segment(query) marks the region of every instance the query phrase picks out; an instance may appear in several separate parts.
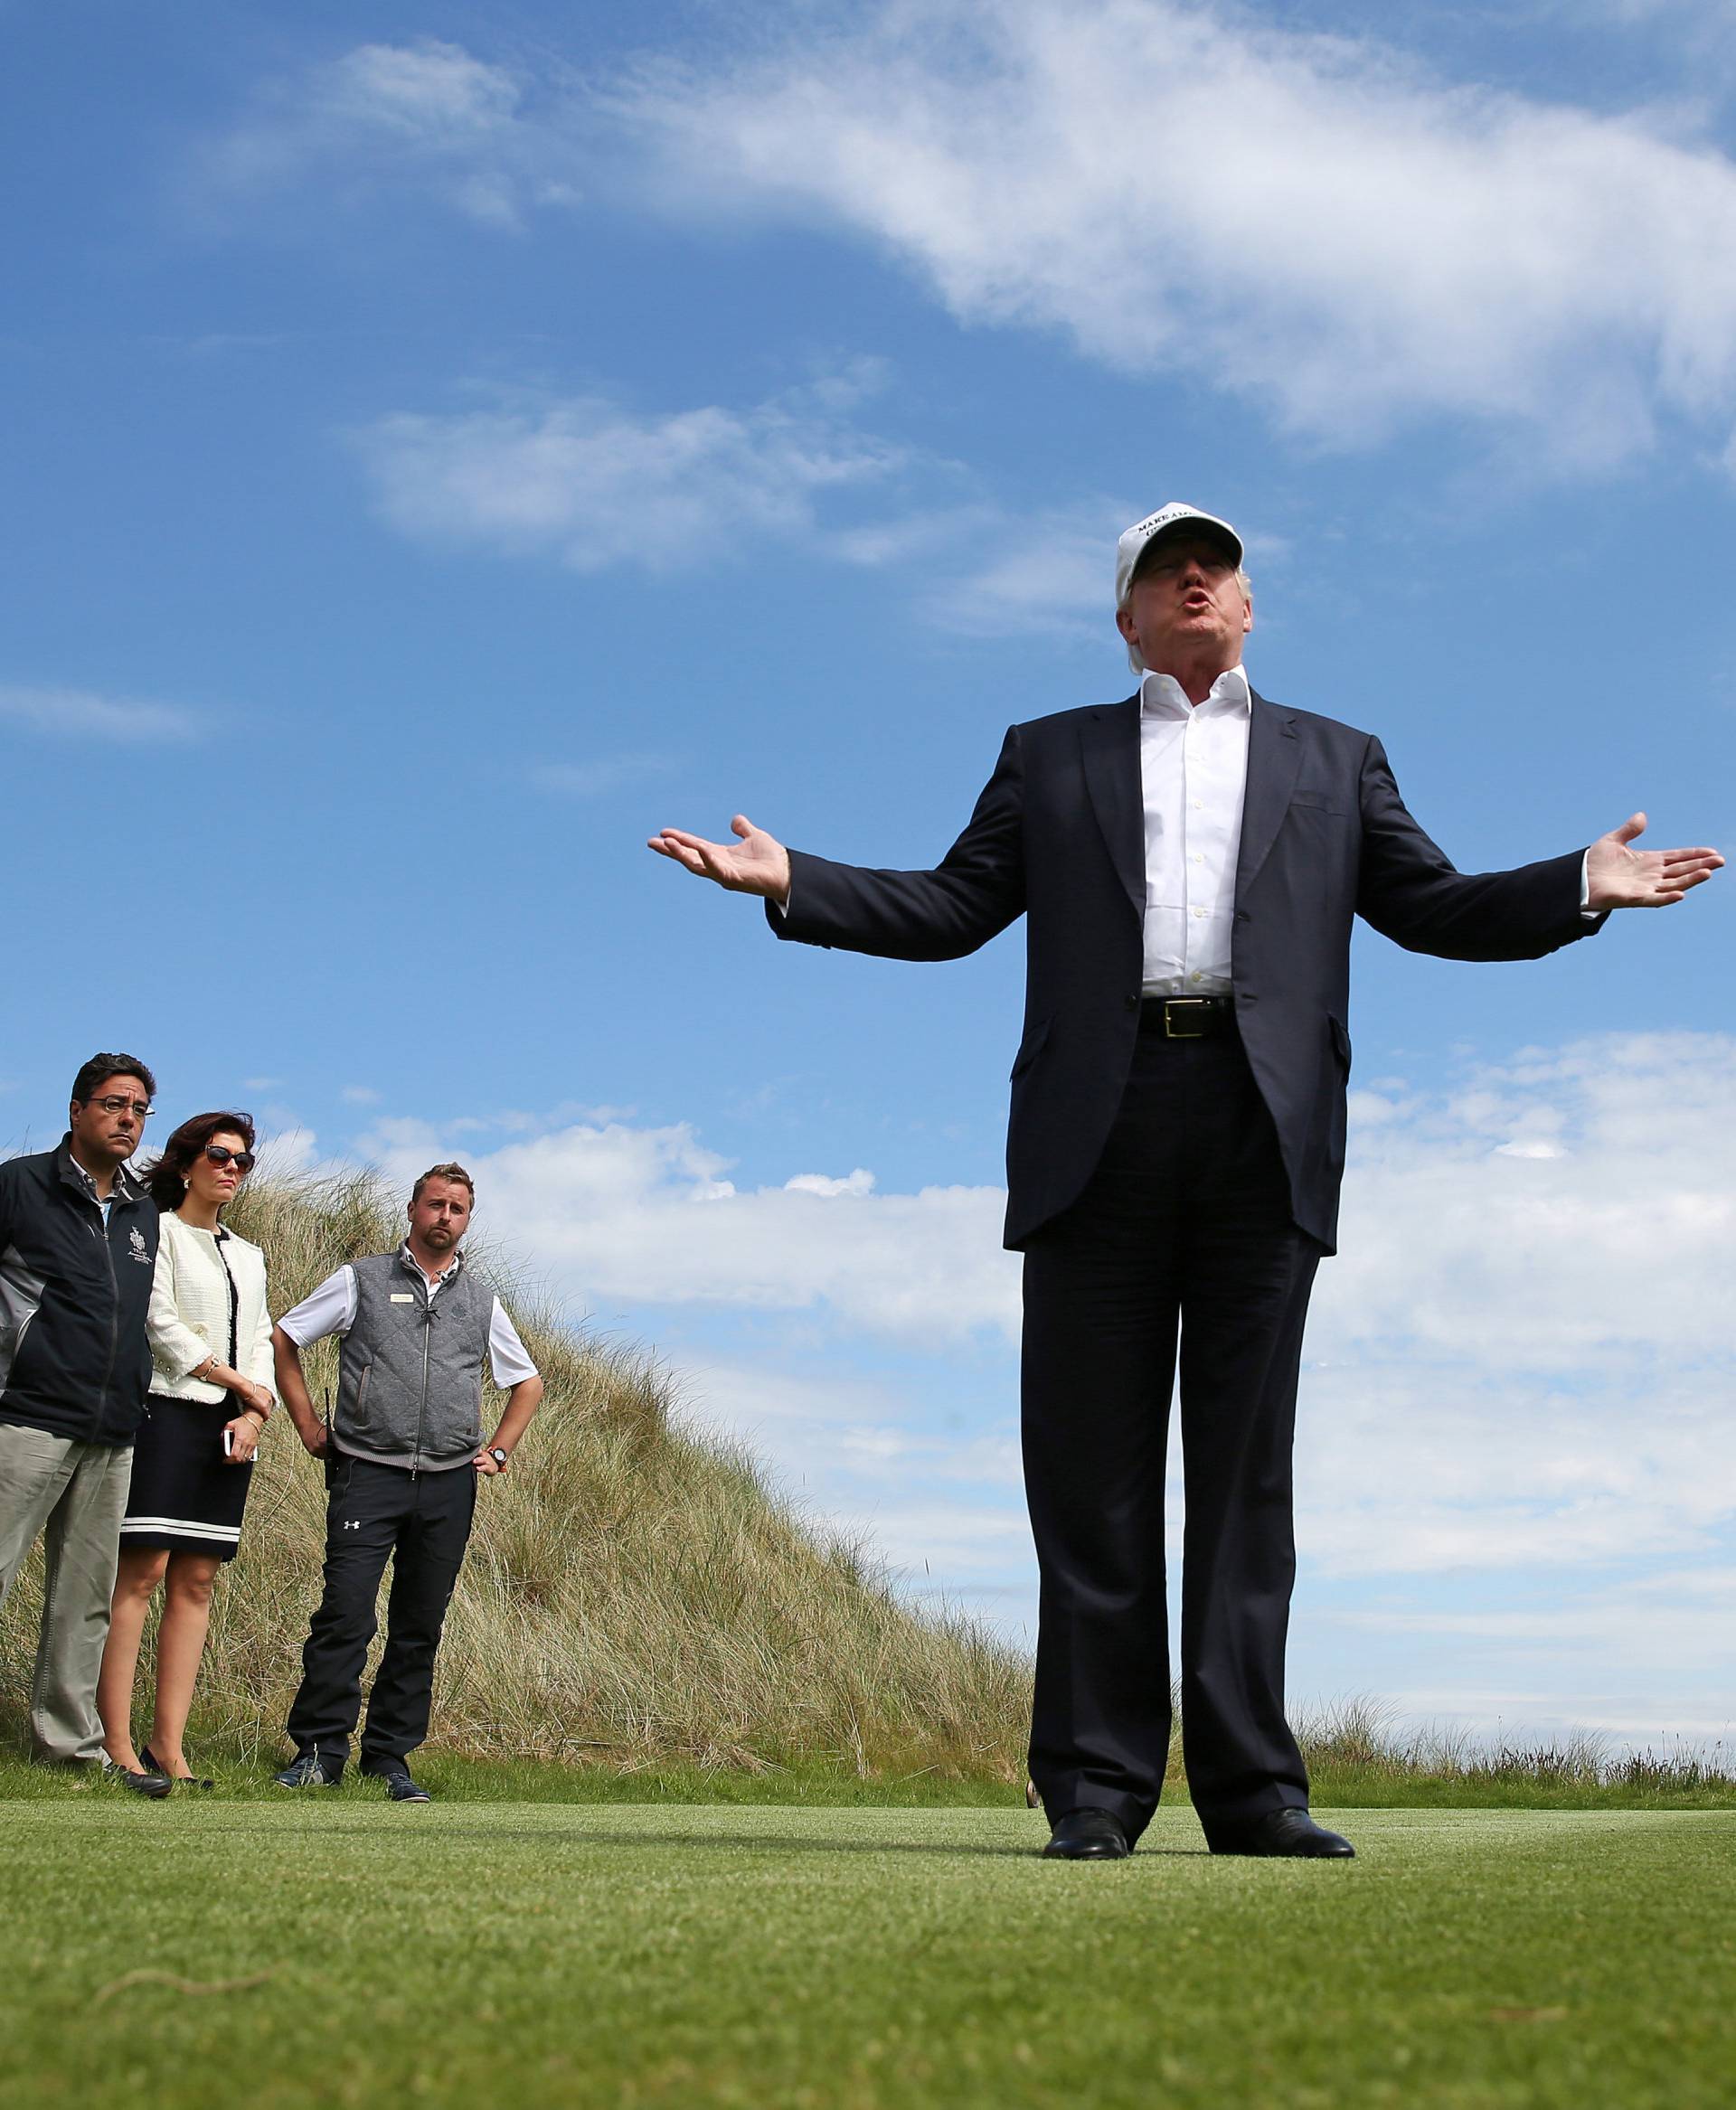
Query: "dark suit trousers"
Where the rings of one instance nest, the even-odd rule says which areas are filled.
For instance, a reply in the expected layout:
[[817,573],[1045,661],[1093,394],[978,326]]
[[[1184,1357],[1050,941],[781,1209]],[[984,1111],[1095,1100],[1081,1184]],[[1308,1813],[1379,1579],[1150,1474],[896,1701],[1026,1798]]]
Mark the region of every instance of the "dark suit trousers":
[[435,1660],[447,1611],[466,1551],[476,1504],[477,1475],[473,1465],[420,1474],[340,1454],[334,1467],[328,1509],[324,1591],[303,1650],[303,1680],[288,1719],[288,1732],[297,1751],[315,1748],[331,1758],[346,1757],[362,1705],[362,1677],[376,1626],[376,1597],[389,1559],[394,1567],[388,1603],[387,1638],[372,1688],[361,1751],[363,1763],[406,1757],[427,1736]]
[[1164,1532],[1165,1446],[1178,1357],[1186,1509],[1182,1597],[1182,1720],[1189,1789],[1209,1839],[1307,1798],[1307,1773],[1283,1713],[1283,1663],[1294,1568],[1291,1455],[1302,1331],[1320,1247],[1294,1225],[1274,1128],[1235,1032],[1194,1040],[1165,1039],[1160,1006],[1145,1006],[1133,1069],[1104,1154],[1080,1201],[1034,1237],[1024,1258],[1024,1436],[1026,1486],[1042,1578],[1031,1772],[1051,1819],[1080,1806],[1109,1810],[1137,1837],[1156,1808],[1167,1757],[1171,1705]]

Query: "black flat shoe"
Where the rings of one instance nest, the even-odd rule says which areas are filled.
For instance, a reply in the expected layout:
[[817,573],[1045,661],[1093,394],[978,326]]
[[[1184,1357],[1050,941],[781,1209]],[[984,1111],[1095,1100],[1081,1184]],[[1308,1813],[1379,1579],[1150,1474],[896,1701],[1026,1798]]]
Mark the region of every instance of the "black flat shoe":
[[1043,1858],[1061,1858],[1077,1860],[1109,1860],[1127,1858],[1132,1851],[1122,1823],[1110,1813],[1100,1809],[1084,1808],[1069,1813],[1055,1823],[1050,1841],[1043,1850]]
[[148,1770],[169,1779],[173,1788],[209,1793],[214,1789],[214,1780],[190,1776],[181,1776],[173,1775],[155,1758],[147,1746],[140,1753],[141,1763]]
[[156,1771],[133,1771],[106,1757],[101,1761],[99,1777],[106,1784],[117,1785],[147,1799],[164,1799],[172,1793],[172,1784],[166,1776]]
[[1213,1834],[1209,1841],[1212,1853],[1271,1858],[1354,1859],[1354,1849],[1346,1839],[1315,1823],[1306,1808],[1287,1807],[1271,1813],[1243,1830],[1226,1834]]

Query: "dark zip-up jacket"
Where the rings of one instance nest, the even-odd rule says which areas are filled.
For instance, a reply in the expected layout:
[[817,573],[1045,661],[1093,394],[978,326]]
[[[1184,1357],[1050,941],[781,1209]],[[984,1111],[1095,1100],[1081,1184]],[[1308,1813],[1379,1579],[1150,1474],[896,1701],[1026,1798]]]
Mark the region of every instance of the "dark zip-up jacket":
[[37,1427],[59,1436],[116,1446],[132,1443],[142,1416],[153,1369],[146,1326],[158,1239],[158,1209],[140,1182],[124,1168],[118,1169],[108,1218],[71,1157],[69,1136],[53,1151],[0,1162],[0,1422]]

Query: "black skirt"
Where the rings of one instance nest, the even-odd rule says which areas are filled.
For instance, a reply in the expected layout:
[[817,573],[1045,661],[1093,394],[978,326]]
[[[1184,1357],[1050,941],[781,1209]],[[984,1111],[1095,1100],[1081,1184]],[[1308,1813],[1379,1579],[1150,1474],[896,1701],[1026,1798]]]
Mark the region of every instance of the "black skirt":
[[224,1455],[222,1432],[235,1412],[229,1403],[208,1404],[151,1394],[136,1439],[129,1498],[120,1533],[123,1549],[200,1552],[230,1561],[236,1554],[252,1469],[251,1463],[238,1465]]

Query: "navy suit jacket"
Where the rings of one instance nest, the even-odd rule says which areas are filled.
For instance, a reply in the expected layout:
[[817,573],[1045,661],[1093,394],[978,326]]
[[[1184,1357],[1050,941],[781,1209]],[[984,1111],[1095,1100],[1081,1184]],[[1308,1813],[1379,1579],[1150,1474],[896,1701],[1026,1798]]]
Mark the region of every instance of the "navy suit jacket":
[[[1016,1248],[1079,1198],[1101,1154],[1130,1069],[1141,1003],[1146,869],[1139,736],[1139,698],[1069,711],[1012,727],[967,825],[934,871],[873,871],[794,851],[788,915],[768,909],[779,938],[919,961],[963,956],[1025,915],[1028,970],[1024,1031],[1012,1073],[1005,1244]],[[1356,914],[1406,948],[1454,959],[1538,958],[1601,927],[1580,914],[1580,850],[1502,873],[1460,874],[1406,811],[1379,739],[1328,719],[1253,697],[1236,887],[1231,971],[1241,1041],[1278,1135],[1296,1222],[1328,1251],[1335,1250],[1351,1047],[1347,1027],[1350,933]]]

